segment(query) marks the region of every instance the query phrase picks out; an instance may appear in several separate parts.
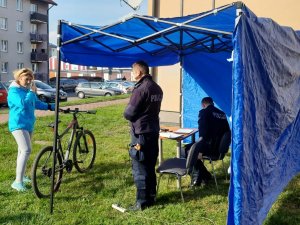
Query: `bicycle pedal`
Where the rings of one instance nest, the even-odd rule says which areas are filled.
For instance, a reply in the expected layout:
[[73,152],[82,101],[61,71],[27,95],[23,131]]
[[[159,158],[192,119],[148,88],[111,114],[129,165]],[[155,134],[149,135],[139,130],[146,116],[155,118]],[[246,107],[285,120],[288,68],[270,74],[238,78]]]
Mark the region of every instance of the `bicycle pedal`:
[[73,167],[73,163],[72,160],[67,160],[65,163],[65,167],[67,172],[70,173],[71,172]]

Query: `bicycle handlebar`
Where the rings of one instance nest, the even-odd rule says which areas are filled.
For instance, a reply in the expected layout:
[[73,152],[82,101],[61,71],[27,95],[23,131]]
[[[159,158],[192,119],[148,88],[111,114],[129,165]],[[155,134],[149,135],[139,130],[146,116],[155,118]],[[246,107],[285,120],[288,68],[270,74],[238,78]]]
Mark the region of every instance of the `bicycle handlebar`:
[[80,113],[95,114],[96,114],[97,111],[95,110],[79,110],[79,108],[71,109],[70,108],[64,109],[60,108],[59,111],[60,112],[62,112],[66,114],[69,113],[76,113],[74,114]]

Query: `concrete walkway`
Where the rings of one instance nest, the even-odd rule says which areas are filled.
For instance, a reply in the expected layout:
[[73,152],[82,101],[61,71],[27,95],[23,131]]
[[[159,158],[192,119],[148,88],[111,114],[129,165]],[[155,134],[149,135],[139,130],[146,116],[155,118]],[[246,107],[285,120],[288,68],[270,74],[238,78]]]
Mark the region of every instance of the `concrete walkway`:
[[[78,108],[81,110],[89,110],[112,105],[122,104],[126,104],[129,102],[129,98],[125,99],[122,99],[110,101],[100,102],[85,104],[62,107],[60,107],[64,109],[68,108],[73,109]],[[55,113],[52,111],[36,110],[35,113],[36,117],[41,117],[50,115],[54,115]],[[8,120],[8,114],[0,114],[0,123],[6,123]]]

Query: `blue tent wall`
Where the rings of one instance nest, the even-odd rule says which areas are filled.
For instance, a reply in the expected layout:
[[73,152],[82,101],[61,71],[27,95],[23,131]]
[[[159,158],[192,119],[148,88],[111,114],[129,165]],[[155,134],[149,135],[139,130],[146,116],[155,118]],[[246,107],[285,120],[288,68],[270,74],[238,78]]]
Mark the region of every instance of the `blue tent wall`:
[[201,52],[191,55],[185,56],[183,60],[183,67],[185,68],[183,76],[183,85],[182,89],[183,93],[183,127],[197,127],[198,113],[201,106],[200,102],[203,97],[210,96],[215,100],[216,106],[220,108],[229,116],[231,115],[232,82],[232,62],[228,62],[227,59],[231,58],[231,53],[227,52],[211,53],[206,53]]
[[228,224],[261,224],[279,194],[293,177],[300,171],[300,66],[300,39],[292,29],[280,26],[269,19],[264,19],[243,15],[239,23],[234,38],[234,62],[233,85],[233,147],[231,164],[232,170],[230,183]]

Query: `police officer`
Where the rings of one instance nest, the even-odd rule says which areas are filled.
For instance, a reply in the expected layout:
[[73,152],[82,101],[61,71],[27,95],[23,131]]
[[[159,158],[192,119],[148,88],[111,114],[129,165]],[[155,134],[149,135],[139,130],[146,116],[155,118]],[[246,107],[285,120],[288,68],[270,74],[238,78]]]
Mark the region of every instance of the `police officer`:
[[159,115],[163,93],[159,85],[154,82],[149,74],[149,66],[143,61],[139,61],[133,64],[133,69],[132,69],[134,78],[137,82],[134,88],[129,102],[125,110],[124,115],[125,118],[130,121],[131,131],[131,146],[129,153],[132,159],[132,171],[135,184],[137,189],[136,196],[136,204],[127,209],[131,211],[141,210],[154,204],[156,195],[156,178],[155,167],[158,155],[158,142],[160,125],[159,127]]
[[224,112],[214,106],[213,98],[209,97],[204,97],[201,102],[202,108],[199,112],[198,119],[199,139],[197,143],[196,149],[199,153],[198,159],[194,168],[194,172],[192,176],[192,185],[200,185],[202,181],[206,182],[212,178],[211,174],[207,170],[203,164],[201,160],[203,155],[219,156],[218,147],[219,143],[224,133],[230,130],[226,115]]

